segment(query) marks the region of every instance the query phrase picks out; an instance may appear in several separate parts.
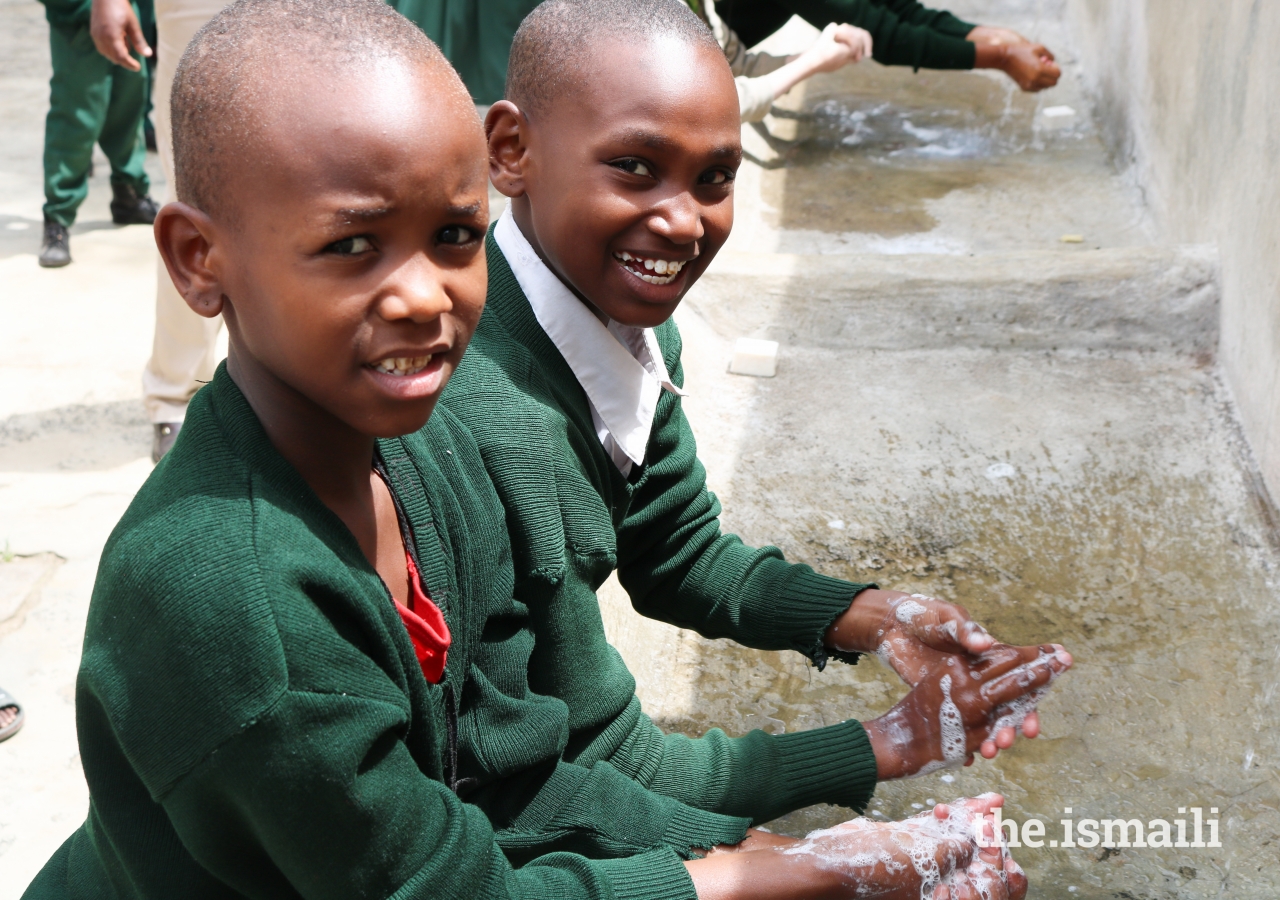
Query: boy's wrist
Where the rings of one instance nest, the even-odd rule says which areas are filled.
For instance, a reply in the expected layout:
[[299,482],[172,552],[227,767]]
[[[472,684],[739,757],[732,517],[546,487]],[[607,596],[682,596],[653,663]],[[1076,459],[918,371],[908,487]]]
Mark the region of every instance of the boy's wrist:
[[889,592],[874,588],[866,588],[856,594],[848,609],[833,622],[824,635],[824,645],[838,651],[871,653],[877,650],[877,634],[882,628],[890,600],[898,596],[900,592]]
[[888,736],[886,729],[882,727],[880,718],[862,723],[876,760],[877,774],[877,781],[892,780],[903,777],[906,773],[900,750]]

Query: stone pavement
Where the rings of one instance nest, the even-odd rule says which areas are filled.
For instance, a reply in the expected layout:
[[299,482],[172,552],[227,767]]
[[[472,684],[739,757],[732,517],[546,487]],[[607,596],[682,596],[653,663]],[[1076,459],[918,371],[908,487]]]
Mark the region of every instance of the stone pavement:
[[[952,7],[961,15],[1011,25],[1046,40],[1066,63],[1062,86],[1030,98],[989,74],[887,71],[870,63],[816,80],[781,103],[762,130],[743,130],[751,158],[739,176],[737,225],[729,246],[677,316],[685,337],[689,412],[728,526],[825,571],[956,599],[1009,641],[1063,640],[1079,661],[1044,706],[1045,736],[972,768],[881,787],[872,815],[907,816],[930,800],[995,788],[1009,795],[1011,816],[1055,823],[1070,806],[1078,817],[1173,818],[1179,806],[1220,807],[1222,849],[1016,850],[1040,898],[1273,898],[1280,895],[1274,852],[1280,833],[1275,520],[1215,366],[1218,260],[1213,248],[1162,246],[1150,231],[1138,191],[1113,168],[1098,138],[1055,0],[999,0]],[[150,346],[155,257],[148,230],[110,225],[104,161],[72,237],[73,266],[39,270],[40,148],[49,69],[43,8],[32,0],[0,0],[0,685],[25,702],[28,726],[0,748],[0,900],[16,898],[49,854],[85,816],[86,793],[75,744],[73,690],[83,624],[98,556],[108,533],[151,468],[138,380]],[[644,705],[665,727],[788,730],[882,712],[902,690],[873,660],[817,674],[792,655],[749,651],[639,619],[614,583],[604,592],[606,626],[635,671]],[[747,335],[782,342],[778,377],[754,380],[726,373],[734,339]],[[793,833],[839,821],[844,812],[820,806],[775,823]],[[792,24],[775,43],[805,41],[811,32]]]
[[[110,223],[108,165],[99,151],[89,197],[72,232],[73,265],[60,270],[42,270],[35,263],[42,229],[41,155],[50,68],[44,8],[33,0],[0,0],[0,552],[0,683],[24,704],[28,725],[0,751],[0,898],[16,898],[51,852],[83,819],[88,801],[75,740],[73,692],[85,614],[99,554],[109,532],[149,472],[149,429],[140,405],[140,374],[150,349],[156,256],[149,227],[118,228]],[[157,180],[160,172],[152,156],[150,169]]]

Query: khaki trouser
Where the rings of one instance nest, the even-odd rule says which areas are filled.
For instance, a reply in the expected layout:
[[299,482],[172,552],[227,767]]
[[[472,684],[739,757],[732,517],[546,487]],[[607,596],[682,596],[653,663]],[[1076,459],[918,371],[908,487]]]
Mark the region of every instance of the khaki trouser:
[[[222,318],[206,319],[193,312],[174,288],[163,262],[158,260],[155,330],[152,355],[143,374],[144,400],[152,423],[181,422],[185,416],[187,404],[201,383],[211,379],[217,363],[215,346]],[[158,151],[168,184],[166,202],[175,200],[169,103],[172,83],[180,57],[196,31],[228,3],[223,0],[155,0],[158,56],[154,89],[154,118]]]

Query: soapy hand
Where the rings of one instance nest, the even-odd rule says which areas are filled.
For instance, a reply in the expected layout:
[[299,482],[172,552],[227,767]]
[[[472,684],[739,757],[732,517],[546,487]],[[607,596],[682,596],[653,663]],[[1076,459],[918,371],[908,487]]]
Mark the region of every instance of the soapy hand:
[[[957,800],[899,822],[875,823],[862,817],[812,834],[781,852],[842,876],[857,897],[945,900],[1018,900],[1025,895],[1025,877],[1010,879],[1006,872],[1007,851],[995,837],[992,812],[1004,802],[999,794],[985,794],[975,798]],[[983,835],[985,848],[976,841],[980,828]]]
[[1071,666],[1071,657],[1059,644],[1019,647],[997,644],[979,657],[945,655],[922,671],[923,675],[911,692],[881,717],[864,724],[877,760],[878,777],[882,780],[928,773],[944,767],[970,763],[976,750],[989,759],[1013,744],[1013,736],[1025,723],[1053,680]]
[[975,798],[957,800],[899,822],[874,822],[862,817],[797,839],[752,830],[740,845],[715,849],[704,858],[686,863],[699,900],[840,900],[871,897],[886,900],[1023,900],[1028,882],[1008,855],[995,830],[993,812],[1004,803],[999,794],[985,794]]
[[[976,658],[994,646],[996,641],[960,606],[918,594],[910,595],[903,592],[868,589],[859,593],[847,612],[835,621],[826,634],[826,644],[841,650],[874,652],[908,684],[914,687],[949,656],[956,654]],[[993,758],[998,750],[1012,747],[1017,733],[1012,727],[1004,726],[993,734],[990,742],[981,749],[984,757]],[[1020,723],[1022,733],[1030,739],[1038,735],[1040,724],[1033,704]]]

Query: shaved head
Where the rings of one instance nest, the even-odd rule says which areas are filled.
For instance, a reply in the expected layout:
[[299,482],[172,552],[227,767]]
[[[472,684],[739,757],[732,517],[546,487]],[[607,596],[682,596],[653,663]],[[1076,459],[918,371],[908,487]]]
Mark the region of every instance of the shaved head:
[[191,40],[178,66],[171,94],[172,138],[177,198],[215,218],[232,215],[224,188],[228,171],[252,164],[252,153],[260,147],[264,118],[277,114],[276,103],[300,87],[331,88],[336,79],[365,80],[384,63],[399,63],[435,81],[435,88],[457,104],[459,113],[475,118],[475,109],[463,84],[433,42],[414,24],[380,0],[237,0],[213,17]]
[[541,111],[562,93],[574,87],[586,72],[591,54],[610,40],[624,41],[632,45],[663,38],[672,38],[708,49],[723,58],[723,54],[708,25],[680,0],[547,0],[533,10],[522,22],[513,40],[505,85],[505,98],[524,111]]

